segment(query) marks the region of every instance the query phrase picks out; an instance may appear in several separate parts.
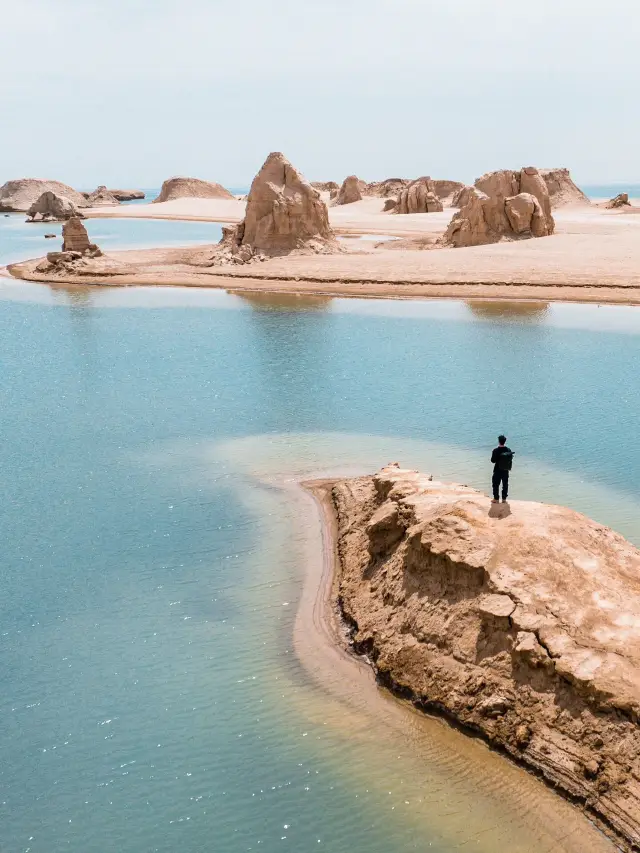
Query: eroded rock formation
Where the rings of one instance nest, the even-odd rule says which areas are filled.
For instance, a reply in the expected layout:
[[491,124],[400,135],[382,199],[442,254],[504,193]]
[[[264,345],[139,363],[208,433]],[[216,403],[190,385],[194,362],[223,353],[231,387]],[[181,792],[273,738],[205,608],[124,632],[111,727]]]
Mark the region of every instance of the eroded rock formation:
[[549,194],[552,209],[570,205],[586,205],[590,204],[590,200],[579,188],[573,181],[567,168],[557,168],[553,169],[544,169],[540,170],[540,174],[545,181]]
[[51,191],[45,191],[29,208],[27,212],[27,221],[33,222],[40,221],[66,220],[73,216],[80,218],[84,218],[83,214],[80,212],[74,203],[64,196],[61,196]]
[[619,208],[621,207],[630,206],[629,198],[628,193],[620,193],[613,198],[608,201],[605,208],[612,209]]
[[92,245],[89,239],[87,230],[78,217],[73,217],[64,224],[62,231],[63,241],[62,252],[76,252],[83,253],[88,250]]
[[356,175],[351,175],[344,180],[334,200],[334,205],[343,205],[362,200],[362,193],[360,187],[361,183]]
[[109,189],[110,193],[120,202],[143,199],[145,198],[145,192],[141,190],[131,189]]
[[213,259],[214,263],[236,262],[242,263],[270,256],[288,254],[294,251],[327,253],[340,250],[329,224],[327,207],[318,193],[280,152],[272,152],[253,180],[247,201],[245,218],[236,228],[223,228],[223,239]]
[[443,204],[437,196],[435,192],[434,182],[428,177],[421,177],[411,183],[400,191],[394,213],[402,214],[438,212],[443,210]]
[[383,198],[397,198],[401,191],[407,187],[412,183],[412,179],[390,178],[382,181],[366,183],[361,188],[363,196],[371,196]]
[[53,192],[58,196],[66,198],[78,208],[87,207],[87,202],[83,195],[69,186],[57,181],[33,178],[24,178],[8,181],[0,187],[0,211],[27,211],[46,192]]
[[311,182],[311,186],[318,191],[323,192],[339,191],[340,185],[333,181],[321,182],[315,181],[317,182]]
[[464,205],[453,217],[442,241],[445,245],[464,247],[497,242],[503,239],[515,239],[523,237],[540,237],[552,234],[555,227],[548,190],[538,170],[533,167],[526,167],[518,172],[503,170],[485,174],[476,180],[474,188],[469,188]]
[[451,207],[460,208],[465,206],[469,201],[474,191],[474,187],[463,185],[460,189],[455,192],[451,201]]
[[87,196],[87,203],[91,206],[109,206],[118,205],[120,202],[110,190],[108,190],[106,186],[102,185]]
[[164,181],[159,196],[151,203],[160,203],[180,198],[189,197],[215,199],[232,199],[236,198],[220,184],[193,178],[176,176]]
[[338,520],[337,600],[351,628],[355,649],[367,654],[383,683],[411,697],[419,708],[440,710],[535,770],[634,845],[640,844],[640,553],[618,534],[568,509],[521,501],[498,505],[470,487],[434,482],[428,477],[390,465],[374,476],[336,482],[331,492]]

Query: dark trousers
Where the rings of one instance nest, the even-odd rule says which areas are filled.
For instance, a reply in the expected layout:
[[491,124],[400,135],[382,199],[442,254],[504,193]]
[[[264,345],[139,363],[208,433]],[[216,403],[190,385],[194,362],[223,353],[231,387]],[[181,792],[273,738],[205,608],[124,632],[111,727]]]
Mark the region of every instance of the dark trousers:
[[509,471],[495,470],[492,477],[493,496],[496,501],[499,497],[499,487],[502,482],[502,499],[506,500],[508,495]]

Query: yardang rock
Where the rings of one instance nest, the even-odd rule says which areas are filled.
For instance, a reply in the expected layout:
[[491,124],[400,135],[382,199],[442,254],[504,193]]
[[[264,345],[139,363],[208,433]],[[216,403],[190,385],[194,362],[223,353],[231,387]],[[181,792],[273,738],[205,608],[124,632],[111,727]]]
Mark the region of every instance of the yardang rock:
[[160,203],[180,198],[189,197],[219,199],[232,199],[236,198],[220,184],[193,178],[176,176],[164,181],[159,196],[151,203]]

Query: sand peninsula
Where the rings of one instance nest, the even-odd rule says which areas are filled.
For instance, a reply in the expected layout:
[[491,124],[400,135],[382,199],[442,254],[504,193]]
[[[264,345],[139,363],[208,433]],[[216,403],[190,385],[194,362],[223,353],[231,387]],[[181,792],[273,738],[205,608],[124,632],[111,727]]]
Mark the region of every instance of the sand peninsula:
[[530,769],[587,812],[626,849],[640,849],[640,551],[611,530],[567,508],[523,501],[498,504],[468,486],[435,482],[431,477],[390,464],[375,475],[305,484],[322,503],[328,527],[333,527],[335,541],[327,540],[334,553],[330,603],[348,625],[353,650],[370,661],[379,682],[424,711],[438,713]]
[[[173,178],[165,183],[165,194],[150,204],[85,207],[77,212],[86,218],[105,216],[208,220],[228,225],[221,243],[195,247],[112,252],[91,264],[58,256],[54,263],[38,259],[10,265],[7,272],[17,278],[65,286],[104,285],[166,285],[215,287],[238,291],[267,291],[377,297],[437,297],[554,300],[640,304],[640,218],[635,204],[592,205],[564,169],[539,170],[533,167],[490,172],[477,179],[473,187],[427,176],[412,180],[398,178],[367,184],[352,174],[340,185],[331,181],[313,186],[280,153],[272,153],[256,176],[247,199],[235,198],[221,185],[190,178]],[[4,194],[0,187],[0,205],[15,202],[15,181]],[[254,246],[237,231],[248,224],[261,245]],[[43,181],[28,190],[32,204]]]

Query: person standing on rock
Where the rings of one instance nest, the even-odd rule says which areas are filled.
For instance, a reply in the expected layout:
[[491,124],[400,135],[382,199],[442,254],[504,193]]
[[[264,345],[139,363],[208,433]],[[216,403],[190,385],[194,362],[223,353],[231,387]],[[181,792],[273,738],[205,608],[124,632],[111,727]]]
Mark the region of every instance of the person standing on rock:
[[506,438],[503,434],[498,437],[498,445],[492,452],[491,461],[494,465],[494,469],[492,478],[493,496],[493,501],[498,503],[500,485],[502,485],[502,501],[506,502],[508,494],[509,476],[512,465],[514,453],[510,448],[506,446]]

